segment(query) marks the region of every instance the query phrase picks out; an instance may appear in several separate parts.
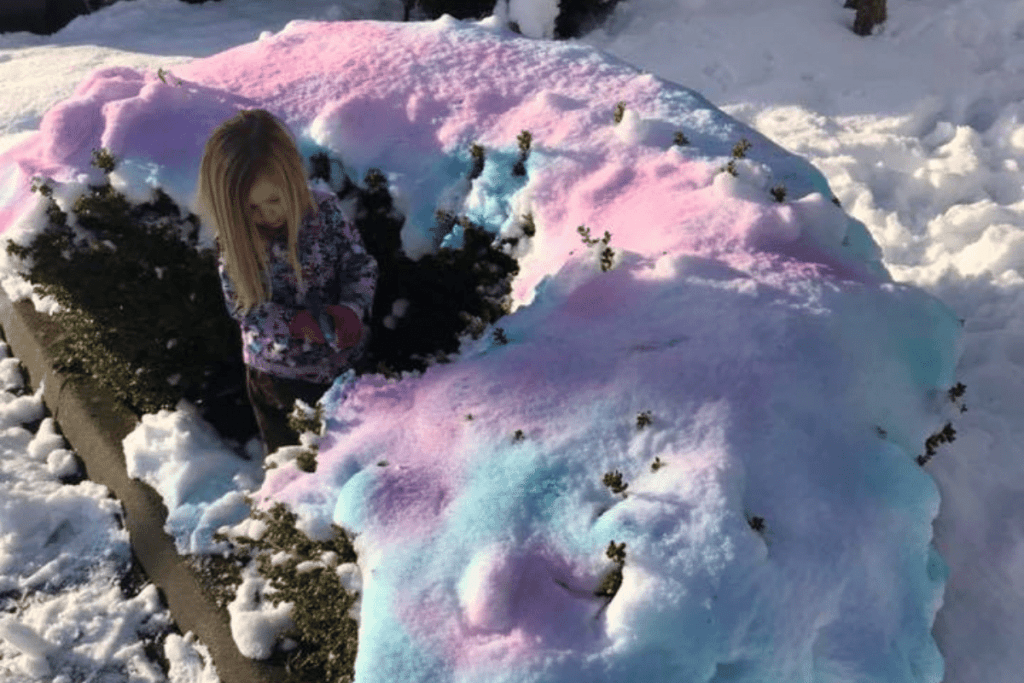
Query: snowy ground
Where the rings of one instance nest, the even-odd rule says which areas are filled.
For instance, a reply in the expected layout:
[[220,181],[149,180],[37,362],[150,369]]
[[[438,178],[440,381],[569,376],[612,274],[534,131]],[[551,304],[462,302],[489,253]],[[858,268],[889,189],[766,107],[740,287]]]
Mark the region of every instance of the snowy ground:
[[162,607],[155,586],[134,580],[128,534],[122,523],[122,508],[105,487],[82,479],[80,464],[56,428],[52,417],[45,416],[41,387],[33,394],[27,390],[18,359],[11,357],[6,342],[0,346],[0,501],[0,678],[13,682],[44,680],[62,683],[85,680],[166,682],[156,651],[171,663],[171,680],[181,683],[213,683],[216,679],[204,647],[169,631],[172,625],[168,611]]
[[[946,682],[1014,681],[1024,662],[1017,646],[1024,634],[1020,606],[1024,580],[1019,419],[1024,341],[1021,322],[1022,184],[1024,65],[1024,8],[1014,2],[916,2],[890,6],[890,20],[880,33],[865,40],[847,31],[853,15],[838,1],[741,2],[689,0],[683,3],[637,2],[622,5],[608,25],[580,42],[601,48],[664,79],[686,85],[821,170],[845,209],[867,226],[895,280],[918,284],[947,303],[965,322],[965,348],[956,377],[967,385],[969,411],[955,418],[959,438],[927,466],[942,493],[934,540],[950,571],[934,634],[944,658]],[[26,593],[35,575],[9,569],[2,579],[25,605],[3,604],[52,643],[82,642],[82,655],[76,662],[82,671],[110,664],[109,652],[140,661],[137,632],[158,628],[162,618],[149,589],[123,601],[110,588],[124,570],[123,559],[57,551],[55,546],[93,548],[101,538],[103,549],[124,547],[109,501],[86,483],[72,488],[55,483],[67,461],[42,424],[36,439],[16,426],[23,416],[17,412],[7,451],[32,457],[5,459],[5,482],[24,509],[48,509],[45,544],[42,531],[24,521],[33,513],[8,511],[0,519],[5,567],[50,567],[71,583]],[[56,36],[45,38],[23,34],[0,36],[0,77],[6,85],[0,150],[28,139],[50,107],[68,97],[88,74],[100,66],[121,65],[144,71],[169,68],[257,39],[262,31],[278,31],[291,19],[399,19],[401,6],[370,4],[355,11],[318,2],[277,3],[230,0],[198,6],[163,0],[135,0],[77,20]],[[8,620],[0,626],[0,667],[10,665],[14,680],[42,680],[40,657],[16,652],[41,652],[43,646]],[[484,587],[503,571],[499,555],[482,554],[461,595],[482,598]],[[539,3],[533,16],[512,13],[527,33],[543,38],[547,15]],[[472,611],[484,626],[511,616],[499,606],[478,604]],[[105,621],[89,607],[83,595],[105,595],[113,618]],[[72,635],[86,623],[94,635]],[[182,654],[189,649],[172,638]]]

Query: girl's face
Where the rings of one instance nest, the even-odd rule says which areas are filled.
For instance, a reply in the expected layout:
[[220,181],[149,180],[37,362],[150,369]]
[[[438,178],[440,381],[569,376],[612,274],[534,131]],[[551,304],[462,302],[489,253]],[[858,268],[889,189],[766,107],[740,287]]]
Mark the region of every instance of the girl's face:
[[256,181],[249,195],[247,208],[254,223],[266,233],[274,234],[284,227],[286,210],[284,190],[266,178],[261,178]]

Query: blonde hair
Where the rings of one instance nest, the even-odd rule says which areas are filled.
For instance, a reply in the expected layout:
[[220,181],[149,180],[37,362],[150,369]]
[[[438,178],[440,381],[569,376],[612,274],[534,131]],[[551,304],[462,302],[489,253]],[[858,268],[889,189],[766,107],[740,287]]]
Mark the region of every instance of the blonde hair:
[[265,178],[282,188],[287,203],[286,220],[288,258],[295,272],[300,292],[304,287],[297,246],[299,230],[306,214],[318,210],[307,184],[305,167],[291,132],[279,119],[261,108],[241,111],[215,129],[206,143],[200,167],[196,203],[197,213],[213,226],[229,277],[236,290],[240,309],[244,312],[271,299],[271,284],[267,274],[269,258],[265,244],[259,235],[251,213],[245,209],[250,193],[258,179]]

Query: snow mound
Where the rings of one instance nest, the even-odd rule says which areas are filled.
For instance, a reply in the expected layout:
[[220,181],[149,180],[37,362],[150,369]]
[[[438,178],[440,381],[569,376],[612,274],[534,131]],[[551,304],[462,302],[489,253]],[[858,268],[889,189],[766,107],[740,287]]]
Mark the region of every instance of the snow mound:
[[[355,533],[362,590],[356,679],[361,683],[416,681],[849,681],[938,683],[944,667],[930,632],[947,571],[930,542],[939,493],[914,458],[945,419],[960,342],[960,323],[946,306],[914,287],[893,283],[866,228],[841,210],[821,173],[688,90],[584,45],[532,41],[502,29],[495,19],[470,24],[447,17],[427,23],[293,21],[280,32],[158,75],[102,68],[44,118],[39,136],[6,154],[22,176],[49,172],[68,198],[81,186],[89,147],[102,143],[125,162],[111,179],[129,196],[143,196],[157,183],[184,207],[191,201],[202,140],[239,107],[265,107],[295,128],[303,155],[327,149],[357,181],[371,167],[381,168],[405,221],[401,246],[414,259],[459,236],[432,234],[440,207],[514,240],[521,271],[513,284],[514,308],[490,336],[464,341],[459,358],[395,382],[372,376],[338,378],[326,398],[327,425],[314,474],[286,462],[268,472],[256,497],[265,505],[282,500],[299,514],[299,528],[323,531],[333,522]],[[125,444],[131,474],[152,483],[168,503],[180,550],[206,548],[210,531],[235,520],[242,481],[223,477],[228,451],[185,409],[147,417]],[[264,657],[289,616],[256,603],[257,579],[250,576],[231,608],[235,640],[248,656]],[[18,235],[38,228],[39,204],[26,200],[11,214]],[[469,181],[473,142],[487,152],[483,173]],[[525,155],[525,175],[511,172]],[[473,71],[454,79],[457,65]]]
[[203,419],[192,404],[182,398],[174,411],[162,410],[156,414],[144,415],[140,423],[122,442],[128,475],[146,482],[159,493],[168,509],[165,531],[174,536],[178,553],[208,552],[214,547],[213,534],[222,526],[236,523],[250,513],[242,492],[252,489],[261,476],[262,469],[258,461],[245,461],[228,448],[212,426]]

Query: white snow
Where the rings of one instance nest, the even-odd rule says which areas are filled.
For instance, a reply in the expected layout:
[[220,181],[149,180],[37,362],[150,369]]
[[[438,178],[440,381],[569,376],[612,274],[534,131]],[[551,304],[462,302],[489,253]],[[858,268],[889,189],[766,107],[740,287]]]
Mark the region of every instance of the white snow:
[[248,516],[249,508],[243,499],[242,491],[251,489],[261,477],[262,470],[260,462],[242,460],[227,447],[213,428],[199,416],[194,406],[182,399],[175,411],[162,410],[155,414],[145,415],[134,431],[125,438],[123,443],[128,475],[146,482],[161,495],[169,511],[166,526],[168,532],[175,536],[178,552],[182,554],[196,553],[213,547],[213,533],[221,526],[237,523]]
[[262,597],[266,588],[266,581],[258,575],[253,566],[249,564],[243,574],[243,581],[237,590],[236,597],[227,607],[229,613],[232,636],[242,654],[250,658],[264,659],[270,656],[274,645],[280,634],[294,624],[291,618],[292,603],[282,602],[276,605]]
[[[42,393],[45,383],[33,394],[15,395],[23,390],[23,381],[13,358],[4,357],[4,389],[0,396],[0,629],[0,679],[14,683],[42,680],[70,683],[73,672],[106,676],[102,679],[158,683],[167,680],[157,664],[146,656],[143,639],[168,630],[171,616],[160,604],[155,586],[149,584],[135,595],[126,595],[118,585],[131,563],[128,535],[120,522],[121,506],[104,487],[87,480],[69,486],[57,478],[77,475],[79,467],[63,438],[56,433],[53,418],[44,416]],[[40,421],[34,434],[21,425]],[[0,355],[9,356],[9,346],[0,341]]]
[[[261,106],[285,117],[305,153],[329,149],[358,181],[369,166],[382,167],[406,219],[402,246],[414,257],[429,251],[432,213],[440,202],[509,237],[518,217],[531,210],[538,234],[517,246],[516,312],[500,321],[510,344],[467,340],[455,361],[391,383],[380,377],[340,378],[326,398],[331,410],[315,475],[299,472],[283,448],[263,484],[186,406],[150,417],[124,442],[134,474],[157,487],[171,511],[169,526],[183,552],[212,552],[211,532],[240,520],[242,491],[289,503],[313,537],[337,523],[357,533],[358,573],[338,567],[361,592],[357,681],[461,680],[615,680],[1016,681],[1023,666],[1021,502],[1022,294],[1024,10],[1018,2],[949,0],[890,4],[888,22],[870,38],[856,37],[841,2],[635,1],[619,5],[608,24],[581,40],[552,42],[553,2],[499,2],[491,19],[400,24],[401,4],[224,0],[195,7],[172,0],[134,0],[77,20],[55,36],[0,35],[6,137],[0,137],[0,229],[21,243],[42,226],[44,204],[26,189],[32,173],[49,174],[64,208],[102,175],[88,163],[91,148],[104,145],[126,158],[111,180],[136,201],[157,185],[189,207],[205,134],[239,107]],[[2,395],[4,466],[33,484],[2,500],[0,590],[30,590],[26,566],[45,584],[98,560],[84,548],[69,556],[39,542],[53,534],[126,540],[101,492],[55,482],[70,460],[49,424],[34,437],[16,424],[43,417],[37,396]],[[246,654],[265,657],[286,619],[262,601],[255,576],[233,602],[232,629]],[[54,643],[93,617],[71,608],[50,623],[22,608],[4,631]],[[200,643],[168,637],[173,680],[215,681]],[[29,681],[62,664],[4,639],[0,665]],[[621,585],[611,602],[589,595],[614,565],[604,552],[610,542],[626,543]],[[924,469],[913,458],[948,418],[958,434]],[[611,235],[613,269],[602,273],[598,247],[582,246],[578,225]],[[508,175],[524,128],[534,135],[525,178]],[[484,175],[465,181],[472,140],[488,149]],[[720,171],[741,136],[753,144],[734,177]],[[30,294],[2,253],[3,287],[16,299]],[[943,395],[956,380],[968,385],[966,414]],[[615,469],[628,484],[624,498],[601,483]],[[108,627],[122,650],[131,649],[131,630]],[[528,39],[502,30],[505,18],[516,19]],[[618,100],[628,103],[621,124],[610,120]],[[674,130],[685,130],[690,146],[671,146]],[[769,192],[781,182],[788,194],[780,205]],[[476,68],[454,79],[450,63]],[[391,303],[394,325],[406,310]],[[14,364],[0,365],[5,386]]]
[[43,638],[29,626],[19,622],[13,617],[8,616],[0,622],[0,637],[19,650],[25,655],[26,668],[34,675],[48,675],[51,671],[45,657],[55,650],[54,645]]
[[221,683],[206,646],[196,640],[194,635],[190,632],[183,637],[176,634],[170,634],[165,642],[165,654],[169,660],[170,670],[167,677],[174,683]]

